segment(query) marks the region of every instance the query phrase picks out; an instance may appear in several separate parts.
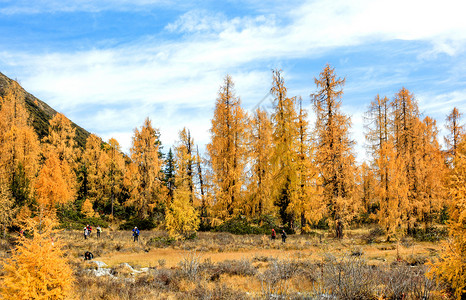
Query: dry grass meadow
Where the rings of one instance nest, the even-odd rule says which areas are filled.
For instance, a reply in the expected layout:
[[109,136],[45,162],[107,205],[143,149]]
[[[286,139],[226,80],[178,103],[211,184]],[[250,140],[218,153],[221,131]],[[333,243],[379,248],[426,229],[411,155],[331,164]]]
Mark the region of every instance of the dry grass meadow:
[[[199,232],[195,239],[184,241],[172,241],[164,231],[142,231],[139,242],[133,242],[131,232],[105,230],[98,239],[94,234],[85,241],[81,232],[67,230],[58,232],[57,236],[64,244],[76,276],[73,299],[289,299],[445,299],[440,286],[423,276],[427,269],[425,262],[439,253],[438,242],[420,242],[405,238],[393,243],[384,242],[382,236],[374,237],[369,228],[348,231],[344,239],[337,240],[329,236],[327,231],[316,231],[308,235],[289,235],[285,244],[279,239],[272,241],[268,235],[235,235],[228,233]],[[94,254],[93,261],[84,261],[83,256],[87,250]],[[98,267],[97,262],[105,262],[105,267]]]

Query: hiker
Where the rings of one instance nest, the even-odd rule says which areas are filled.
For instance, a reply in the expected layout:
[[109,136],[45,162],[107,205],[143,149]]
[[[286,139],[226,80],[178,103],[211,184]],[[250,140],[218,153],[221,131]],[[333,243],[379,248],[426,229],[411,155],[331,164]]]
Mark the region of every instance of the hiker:
[[138,228],[136,227],[132,230],[134,239],[133,241],[136,242],[138,241],[139,234],[140,232]]
[[92,228],[89,224],[86,226],[88,230],[88,235],[91,236]]
[[102,229],[101,230],[100,224],[96,229],[97,234],[97,238],[100,238]]
[[285,231],[286,230],[282,230],[281,237],[282,235],[282,242],[285,243],[286,241],[287,235]]
[[86,251],[84,255],[84,260],[89,260],[93,259],[93,255],[90,251]]
[[89,234],[89,231],[87,226],[85,227],[84,228],[84,237],[86,240]]
[[274,229],[272,229],[271,239],[274,240],[276,239],[276,233]]

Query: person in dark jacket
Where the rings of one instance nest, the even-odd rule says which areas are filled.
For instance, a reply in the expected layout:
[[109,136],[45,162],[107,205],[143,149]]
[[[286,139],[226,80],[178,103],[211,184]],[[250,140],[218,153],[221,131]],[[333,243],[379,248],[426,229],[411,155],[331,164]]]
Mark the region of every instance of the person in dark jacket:
[[138,228],[136,227],[132,230],[133,234],[133,239],[134,237],[133,241],[136,242],[138,241],[138,239],[140,232]]
[[286,241],[287,235],[285,231],[286,230],[282,230],[281,237],[282,235],[282,242],[285,243]]
[[89,260],[93,259],[93,255],[90,251],[87,251],[86,253],[85,251],[84,260]]

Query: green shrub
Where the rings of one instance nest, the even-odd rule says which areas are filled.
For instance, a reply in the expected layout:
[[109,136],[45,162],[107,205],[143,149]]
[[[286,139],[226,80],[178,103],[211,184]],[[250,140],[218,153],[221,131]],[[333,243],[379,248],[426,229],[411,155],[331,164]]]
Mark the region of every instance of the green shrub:
[[444,228],[436,227],[432,226],[434,227],[428,227],[428,228],[424,230],[420,230],[416,231],[416,233],[414,237],[417,241],[436,242],[442,239],[445,239],[448,235],[448,231],[446,227]]
[[150,230],[156,227],[152,219],[131,219],[120,225],[119,228],[121,230],[130,230],[136,227],[141,230]]
[[167,236],[160,236],[158,237],[153,237],[149,239],[148,245],[158,248],[163,248],[172,245],[176,240]]
[[268,225],[259,226],[249,222],[244,216],[239,216],[229,220],[214,228],[213,231],[218,232],[228,232],[234,234],[240,235],[249,234],[269,234],[271,229]]

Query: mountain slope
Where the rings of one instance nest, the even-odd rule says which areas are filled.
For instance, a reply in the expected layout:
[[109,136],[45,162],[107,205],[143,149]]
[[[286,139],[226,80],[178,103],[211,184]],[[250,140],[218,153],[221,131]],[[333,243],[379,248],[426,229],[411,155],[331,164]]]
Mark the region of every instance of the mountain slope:
[[[21,88],[24,92],[25,96],[25,105],[30,115],[32,122],[33,127],[41,140],[48,134],[48,130],[49,122],[57,112],[51,107],[46,103],[40,100],[31,94]],[[81,127],[76,124],[72,122],[72,126],[76,129],[76,136],[75,140],[80,148],[84,148],[87,139],[90,133]],[[0,72],[0,96],[4,96],[7,89],[13,81],[13,80],[9,78]]]

